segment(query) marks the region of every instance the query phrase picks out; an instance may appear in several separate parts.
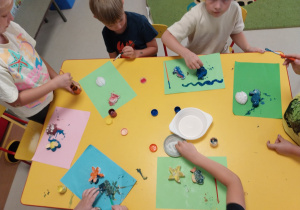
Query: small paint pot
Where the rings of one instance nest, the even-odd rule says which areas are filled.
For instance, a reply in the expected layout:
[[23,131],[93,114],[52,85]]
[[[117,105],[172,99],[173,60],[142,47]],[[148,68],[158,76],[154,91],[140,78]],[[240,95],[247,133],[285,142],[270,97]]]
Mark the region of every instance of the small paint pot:
[[115,110],[114,109],[110,109],[108,112],[111,117],[114,118],[118,115],[117,114]]
[[154,116],[154,117],[158,115],[158,110],[156,109],[152,109],[151,111],[151,115]]
[[156,152],[157,150],[158,149],[156,144],[152,144],[149,146],[149,150],[152,152]]
[[210,139],[210,145],[215,148],[216,147],[218,146],[218,142],[217,138],[214,137]]
[[176,106],[174,109],[174,110],[176,114],[182,109],[178,106]]
[[105,122],[107,125],[113,124],[112,123],[113,121],[111,117],[106,117]]
[[128,134],[128,130],[126,128],[122,128],[124,129],[121,129],[121,134],[122,136],[126,136]]
[[57,188],[57,189],[60,194],[64,194],[67,190],[67,187],[63,185],[59,185]]
[[79,85],[75,85],[73,82],[70,87],[74,93],[75,95],[79,95],[81,92],[82,91],[80,85],[78,84]]

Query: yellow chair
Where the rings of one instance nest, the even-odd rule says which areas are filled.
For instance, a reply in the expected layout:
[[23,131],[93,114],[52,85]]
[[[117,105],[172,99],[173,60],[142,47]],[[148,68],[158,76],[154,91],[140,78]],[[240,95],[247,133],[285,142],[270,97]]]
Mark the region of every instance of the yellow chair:
[[[5,113],[6,108],[4,106],[0,105],[0,117],[1,117],[10,122],[10,124],[7,129],[6,136],[10,133],[13,124],[15,124],[25,129],[25,131],[22,137],[21,141],[13,141],[8,144],[6,149],[0,147],[0,151],[1,150],[5,152],[5,157],[8,162],[15,163],[20,161],[18,160],[21,160],[26,163],[30,164],[31,163],[26,162],[31,160],[34,154],[37,147],[43,126],[43,125],[36,122],[32,121],[31,120],[27,122],[20,119],[9,114]],[[5,144],[6,142],[6,138],[5,138],[3,143]]]
[[[243,21],[244,23],[247,15],[247,10],[242,7],[240,7],[242,12],[242,15]],[[229,51],[232,53],[234,53],[234,51],[232,47],[233,47],[234,43],[234,41],[232,41],[231,46],[230,44]]]
[[[159,34],[155,37],[157,38],[161,38],[162,34],[166,31],[168,27],[166,25],[160,24],[152,24],[152,25],[154,28],[158,33]],[[163,44],[165,55],[166,56],[168,56],[166,46]]]

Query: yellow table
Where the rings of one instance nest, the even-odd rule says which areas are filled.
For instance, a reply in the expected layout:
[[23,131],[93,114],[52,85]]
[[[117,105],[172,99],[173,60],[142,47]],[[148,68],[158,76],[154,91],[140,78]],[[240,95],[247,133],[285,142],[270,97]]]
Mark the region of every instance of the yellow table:
[[[227,54],[221,55],[222,65],[225,83],[225,89],[185,93],[165,95],[163,87],[163,61],[178,58],[172,57],[144,58],[132,60],[119,59],[113,63],[125,79],[137,94],[135,98],[117,110],[118,116],[113,120],[113,124],[107,125],[94,106],[84,91],[78,96],[74,96],[63,90],[56,90],[55,98],[49,110],[45,125],[49,120],[56,106],[92,112],[72,164],[74,163],[90,143],[100,150],[135,178],[137,182],[122,204],[132,210],[151,209],[156,209],[156,172],[157,157],[167,156],[164,151],[163,144],[166,137],[171,134],[168,127],[175,114],[174,107],[179,105],[181,108],[196,107],[212,115],[213,122],[207,133],[201,139],[192,141],[199,151],[207,156],[226,156],[229,168],[239,175],[244,186],[247,210],[268,209],[276,210],[289,209],[299,209],[300,181],[299,176],[300,172],[299,161],[291,158],[281,156],[267,149],[266,140],[274,141],[278,133],[289,139],[284,132],[281,119],[276,119],[236,116],[232,113],[234,62],[280,63],[284,62],[279,56],[271,53],[260,54],[254,53],[246,54]],[[22,196],[21,202],[26,205],[44,206],[60,208],[74,208],[80,200],[68,190],[63,196],[57,192],[57,186],[61,184],[59,180],[68,170],[33,161]],[[94,59],[90,60],[68,60],[64,62],[62,68],[64,72],[71,72],[74,80],[78,81],[108,61],[110,59]],[[286,67],[280,65],[282,108],[283,113],[291,100],[291,95]],[[210,148],[209,141],[210,137],[217,137],[220,145],[216,148]],[[152,142],[158,145],[158,150],[155,154],[149,151],[149,146]],[[148,177],[146,181],[137,173],[136,168],[141,168],[144,175]],[[129,132],[127,136],[121,136],[120,132],[121,128],[127,128]],[[158,117],[152,117],[150,111],[154,108],[159,111]],[[148,80],[144,85],[139,82],[142,76]],[[46,125],[43,129],[44,133]]]

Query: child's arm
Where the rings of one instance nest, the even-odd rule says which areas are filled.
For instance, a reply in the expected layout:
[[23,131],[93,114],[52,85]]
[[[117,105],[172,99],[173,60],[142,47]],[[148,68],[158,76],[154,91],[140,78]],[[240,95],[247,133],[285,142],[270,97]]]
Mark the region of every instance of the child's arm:
[[147,57],[153,56],[157,54],[158,49],[156,40],[155,38],[149,42],[146,43],[147,47],[144,49],[139,50],[135,50],[130,46],[125,46],[122,51],[123,51],[123,55],[130,58]]
[[231,38],[235,43],[236,44],[245,52],[257,52],[264,53],[264,50],[256,47],[251,47],[247,41],[245,36],[243,32],[241,32],[237,34],[231,34],[230,36]]
[[185,47],[180,43],[178,41],[167,29],[162,36],[161,38],[163,43],[170,49],[178,54],[182,57],[183,57],[188,68],[193,69],[199,69],[199,68],[204,65],[197,55]]
[[54,90],[60,88],[62,88],[69,89],[72,82],[72,78],[70,74],[66,73],[62,75],[58,75],[53,79],[47,82],[47,83],[35,88],[23,90],[24,91],[19,92],[18,97],[13,103],[7,103],[10,105],[14,107],[24,106],[41,98],[50,92]]
[[230,170],[222,165],[204,156],[197,151],[193,144],[186,142],[179,142],[175,146],[176,148],[182,156],[194,164],[202,168],[208,172],[213,176],[219,181],[227,187],[226,202],[227,204],[231,203],[235,203],[241,205],[245,209],[245,201],[243,187],[241,182],[238,176]]
[[295,156],[299,156],[300,158],[300,147],[296,145],[295,145],[290,142],[286,140],[280,135],[278,135],[277,139],[276,139],[274,144],[271,144],[269,140],[267,143],[267,147],[270,149],[275,150],[278,154],[290,156],[294,155]]
[[295,73],[300,75],[300,55],[296,54],[290,54],[285,56],[290,57],[296,58],[295,59],[295,61],[293,61],[289,59],[285,59],[284,63],[283,64],[283,65],[287,65],[287,66],[291,63],[293,69]]

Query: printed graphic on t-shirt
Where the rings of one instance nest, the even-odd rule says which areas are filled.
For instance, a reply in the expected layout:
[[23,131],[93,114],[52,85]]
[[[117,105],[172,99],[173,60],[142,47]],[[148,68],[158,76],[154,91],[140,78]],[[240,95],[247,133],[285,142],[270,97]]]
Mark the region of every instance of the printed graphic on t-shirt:
[[[23,35],[20,34],[16,37],[19,44],[19,52],[9,49],[2,49],[0,52],[1,59],[7,61],[7,67],[11,75],[18,90],[20,91],[37,87],[49,81],[50,79],[47,69],[41,58],[39,56],[32,45],[24,39]],[[36,101],[25,106],[28,108],[32,108],[37,106],[44,102],[47,98],[49,94],[43,97]]]
[[[118,41],[117,45],[118,53],[121,53],[124,47],[127,46],[131,46],[134,50],[135,48],[135,43],[134,45],[133,41],[129,40],[131,41],[125,42]],[[128,58],[125,56],[123,56],[123,53],[121,57],[124,58]]]

